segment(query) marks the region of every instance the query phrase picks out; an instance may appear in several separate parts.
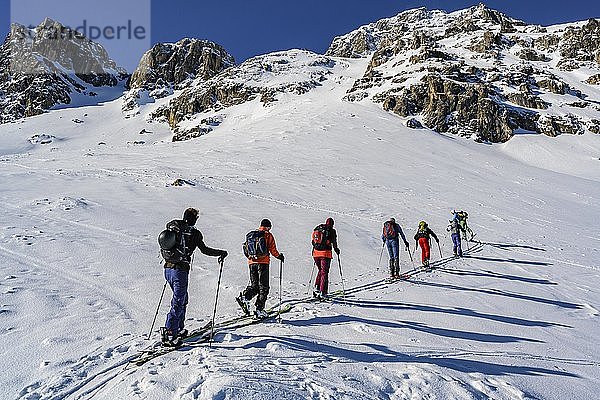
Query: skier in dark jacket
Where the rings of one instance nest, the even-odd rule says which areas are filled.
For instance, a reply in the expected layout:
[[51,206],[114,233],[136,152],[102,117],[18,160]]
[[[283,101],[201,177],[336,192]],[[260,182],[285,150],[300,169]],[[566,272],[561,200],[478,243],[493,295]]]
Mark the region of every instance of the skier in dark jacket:
[[333,228],[334,224],[333,218],[329,217],[324,224],[318,225],[313,231],[311,238],[311,243],[313,247],[312,254],[318,273],[315,282],[315,287],[313,292],[313,296],[319,299],[323,299],[327,296],[328,290],[328,277],[331,261],[333,257],[332,250],[339,256],[340,252],[337,241],[337,231]]
[[189,208],[184,211],[183,220],[173,220],[167,224],[167,230],[178,231],[181,239],[172,250],[160,250],[165,261],[164,268],[164,276],[173,292],[170,310],[166,318],[165,327],[161,327],[161,337],[163,345],[171,347],[180,345],[187,332],[184,328],[186,309],[188,302],[188,281],[192,254],[197,247],[204,255],[219,257],[218,262],[222,262],[228,253],[224,250],[213,249],[205,245],[202,233],[194,227],[198,217],[198,210]]
[[265,319],[268,315],[264,308],[270,288],[269,283],[269,277],[270,255],[284,262],[284,254],[278,251],[273,234],[270,231],[272,227],[272,222],[268,219],[263,219],[257,232],[262,232],[266,253],[257,258],[248,258],[248,262],[250,278],[250,282],[244,291],[240,293],[236,300],[245,314],[249,315],[250,303],[251,299],[257,296],[255,304],[255,318],[260,319]]
[[409,244],[400,226],[396,223],[395,218],[391,218],[383,224],[382,240],[387,246],[390,259],[389,264],[390,274],[391,278],[400,278],[399,253],[399,238],[402,237],[406,251],[409,251]]
[[428,267],[430,258],[430,237],[433,237],[439,245],[439,240],[434,232],[430,229],[425,221],[420,221],[419,226],[417,232],[414,237],[417,246],[417,244],[422,248],[422,252],[421,258],[423,267]]

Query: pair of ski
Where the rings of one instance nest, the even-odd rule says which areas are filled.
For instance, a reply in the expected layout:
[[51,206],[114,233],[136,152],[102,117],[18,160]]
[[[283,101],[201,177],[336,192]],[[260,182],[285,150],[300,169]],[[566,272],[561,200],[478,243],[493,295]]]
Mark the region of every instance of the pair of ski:
[[[161,342],[157,342],[140,352],[129,360],[128,366],[133,365],[140,366],[156,358],[176,350],[189,348],[191,346],[209,342],[213,331],[211,321],[201,327],[191,331],[183,338],[181,346],[173,347],[164,347]],[[224,328],[230,328],[237,329],[243,327],[248,326],[273,319],[284,313],[289,312],[293,307],[288,304],[282,306],[280,310],[278,305],[267,310],[267,317],[260,319],[256,319],[246,315],[234,318],[215,324],[214,331],[215,333]]]
[[411,277],[408,272],[407,273],[403,273],[397,276],[393,277],[389,277],[385,279],[386,283],[392,283],[400,281],[407,280]]

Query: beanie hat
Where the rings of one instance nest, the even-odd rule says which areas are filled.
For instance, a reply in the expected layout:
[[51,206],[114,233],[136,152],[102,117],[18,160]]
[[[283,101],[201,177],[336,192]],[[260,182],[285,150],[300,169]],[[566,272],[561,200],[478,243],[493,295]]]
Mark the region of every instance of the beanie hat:
[[272,227],[272,224],[270,220],[265,218],[261,221],[260,226],[264,227],[268,227],[268,228]]
[[330,217],[328,218],[327,219],[325,224],[328,226],[333,227],[334,223],[334,220]]
[[189,207],[191,208],[187,208],[184,212],[183,219],[187,224],[191,226],[195,225],[196,221],[197,221],[199,212],[197,209],[193,208]]

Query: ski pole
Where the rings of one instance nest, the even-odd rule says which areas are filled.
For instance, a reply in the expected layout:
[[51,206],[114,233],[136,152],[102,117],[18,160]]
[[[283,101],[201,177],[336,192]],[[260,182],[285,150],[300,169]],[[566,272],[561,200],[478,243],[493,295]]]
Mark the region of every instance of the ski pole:
[[281,314],[282,294],[282,277],[283,265],[283,261],[280,260],[279,282],[279,303],[278,318],[278,322],[281,323]]
[[408,253],[411,261],[411,264],[415,265],[414,264],[414,262],[412,254],[410,251],[410,250],[409,246],[406,246],[406,250]]
[[342,285],[343,296],[345,300],[345,288],[343,276],[341,264],[339,253],[337,256],[338,264],[340,272],[340,274]]
[[212,347],[212,343],[214,334],[214,324],[216,313],[219,294],[220,285],[223,267],[224,261],[220,259],[219,263],[220,265],[218,281],[217,286],[216,295],[213,313],[211,325],[211,333],[209,343],[209,347]]
[[385,245],[385,241],[382,246],[382,247],[379,259],[378,264],[377,270],[379,270],[382,258],[383,252]]
[[309,280],[307,292],[307,297],[310,293],[310,292],[312,281],[313,276],[316,264],[316,262],[313,262],[312,268],[311,270],[311,274]]
[[166,289],[167,283],[167,281],[165,281],[162,292],[157,308],[152,324],[149,334],[146,340],[149,340],[151,336],[156,319],[159,312],[160,306],[162,302],[163,297]]
[[443,257],[441,247],[439,241],[437,241],[438,248],[440,253],[440,258],[442,259]]

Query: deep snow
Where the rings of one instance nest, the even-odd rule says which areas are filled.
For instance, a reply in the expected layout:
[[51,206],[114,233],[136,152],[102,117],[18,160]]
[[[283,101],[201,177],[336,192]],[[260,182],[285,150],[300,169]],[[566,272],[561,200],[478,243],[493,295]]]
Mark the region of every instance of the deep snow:
[[[139,116],[123,119],[120,100],[96,106],[59,110],[0,127],[0,323],[0,390],[6,398],[33,399],[89,398],[200,399],[330,399],[353,398],[378,399],[595,399],[600,365],[598,342],[600,207],[600,136],[518,136],[503,145],[486,145],[449,135],[404,128],[400,119],[372,104],[351,103],[340,100],[366,66],[366,60],[337,60],[334,75],[305,95],[286,94],[268,108],[256,101],[222,111],[224,122],[210,134],[190,141],[171,143],[167,125],[146,122],[145,117],[161,103],[144,105]],[[218,332],[212,349],[203,344],[171,353],[138,368],[125,368],[127,361],[151,342],[145,341],[164,281],[155,238],[167,221],[179,217],[188,205],[202,210],[198,225],[209,246],[228,249],[218,306],[217,321],[239,314],[233,297],[247,284],[247,266],[240,249],[244,234],[268,216],[279,248],[286,256],[283,278],[283,300],[306,297],[311,269],[309,236],[312,228],[330,215],[336,220],[346,289],[350,292],[345,301],[300,304],[284,317],[283,324],[269,323]],[[452,209],[467,209],[471,226],[482,243],[468,256],[396,284],[385,284],[387,255],[379,266],[381,223],[394,215],[411,240],[419,220],[425,219],[441,238],[442,250],[448,256],[452,244],[445,230]],[[217,260],[196,253],[190,282],[189,327],[199,326],[211,317],[218,274]],[[277,303],[279,278],[277,264],[273,264],[269,305]],[[332,264],[331,289],[342,288],[336,263]],[[45,145],[30,139],[37,133],[55,137]],[[156,325],[161,325],[168,308],[168,291]],[[413,268],[406,253],[401,254],[402,270]],[[177,177],[195,185],[169,186]]]

